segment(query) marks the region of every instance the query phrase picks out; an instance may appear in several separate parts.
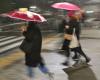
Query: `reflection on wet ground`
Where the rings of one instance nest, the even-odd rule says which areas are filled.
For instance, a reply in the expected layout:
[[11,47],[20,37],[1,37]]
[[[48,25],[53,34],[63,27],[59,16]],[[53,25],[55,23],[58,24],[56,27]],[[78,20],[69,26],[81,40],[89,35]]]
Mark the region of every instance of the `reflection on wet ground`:
[[68,74],[69,78],[69,80],[97,80],[95,75],[91,68],[90,69],[90,65],[86,64],[79,64],[74,67],[72,68],[65,68],[64,71]]

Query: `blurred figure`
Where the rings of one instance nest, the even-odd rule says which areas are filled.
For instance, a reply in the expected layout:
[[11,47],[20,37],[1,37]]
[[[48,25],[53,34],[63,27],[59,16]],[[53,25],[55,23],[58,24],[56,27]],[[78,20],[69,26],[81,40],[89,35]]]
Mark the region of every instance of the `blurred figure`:
[[[87,64],[90,60],[91,59],[87,56],[86,55],[83,51],[81,47],[81,45],[79,41],[80,39],[80,35],[81,29],[80,22],[79,18],[80,20],[81,14],[79,13],[75,13],[74,11],[70,11],[68,14],[69,18],[69,21],[65,23],[67,24],[64,26],[68,25],[66,26],[70,26],[66,28],[65,26],[65,33],[72,35],[73,34],[73,30],[75,27],[75,33],[79,43],[79,46],[74,48],[71,48],[71,51],[74,51],[75,55],[73,58],[74,59],[78,59],[80,54],[81,55],[85,58]],[[70,55],[70,47],[69,49],[70,41],[72,40],[67,40],[66,42],[66,38],[63,43],[62,49],[66,51],[67,60]],[[68,65],[68,62],[70,61],[67,61],[62,64],[67,65]]]
[[39,67],[39,68],[43,73],[49,75],[47,76],[52,77],[52,75],[49,71],[47,67],[46,67],[44,62],[41,56],[41,52],[42,40],[42,36],[39,28],[38,27],[36,22],[29,22],[27,28],[23,28],[23,30],[22,28],[23,34],[25,38],[22,43],[20,47],[21,49],[24,48],[25,48],[26,51],[24,51],[25,53],[25,63],[27,67],[27,69],[28,75],[30,79],[34,78],[34,69],[35,67]]
[[83,56],[85,59],[87,64],[90,60],[90,58],[83,52],[79,39],[80,41],[80,37],[81,29],[80,20],[82,20],[83,14],[79,12],[74,13],[72,16],[69,17],[73,17],[73,26],[75,26],[75,31],[77,38],[79,42],[79,47],[73,48],[72,51],[74,51],[75,55],[73,58],[74,59],[76,59],[76,61],[79,57],[79,55]]
[[74,27],[72,25],[71,27],[70,20],[68,21],[67,19],[66,22],[63,24],[64,28],[64,41],[61,49],[65,51],[66,60],[63,64],[62,62],[63,65],[68,65],[70,67],[71,66],[70,63],[70,53],[71,55],[69,46],[72,39],[72,36]]
[[65,28],[65,24],[66,25],[68,21],[68,17],[66,15],[66,19],[65,16],[62,16],[62,19],[59,25],[58,24],[59,29],[59,33],[63,33]]

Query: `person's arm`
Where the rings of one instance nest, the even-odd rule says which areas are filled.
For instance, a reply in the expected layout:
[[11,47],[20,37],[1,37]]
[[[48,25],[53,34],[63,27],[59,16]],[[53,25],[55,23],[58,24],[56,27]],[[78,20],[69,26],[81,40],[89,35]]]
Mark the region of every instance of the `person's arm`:
[[25,26],[23,26],[20,28],[21,32],[27,31],[27,27]]
[[26,40],[31,41],[32,39],[31,38],[31,34],[32,32],[27,30],[27,28],[22,28],[22,31],[21,29],[23,36],[24,36]]
[[27,31],[27,27],[26,26],[22,26],[21,29],[20,29],[23,35],[24,36],[28,38],[29,34]]

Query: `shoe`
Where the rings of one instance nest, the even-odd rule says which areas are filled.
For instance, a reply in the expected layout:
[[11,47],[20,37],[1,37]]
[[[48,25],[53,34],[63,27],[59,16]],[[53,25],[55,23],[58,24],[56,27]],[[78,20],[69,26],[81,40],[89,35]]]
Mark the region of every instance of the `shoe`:
[[65,55],[65,51],[63,50],[61,50],[57,52],[58,54]]
[[54,73],[49,72],[47,73],[49,80],[54,80]]
[[88,63],[92,60],[89,58],[88,58],[86,59],[86,63]]
[[39,69],[42,71],[40,72],[47,73],[48,73],[49,70],[48,69],[46,66],[41,66],[40,64]]
[[71,61],[67,61],[61,64],[68,67],[73,67],[73,65],[69,62]]
[[78,61],[79,60],[81,56],[79,55],[75,56],[72,57],[72,58],[74,61]]
[[68,62],[64,62],[64,63],[61,64],[67,66],[70,64]]
[[79,59],[79,58],[74,56],[74,57],[71,58],[75,61],[78,61]]

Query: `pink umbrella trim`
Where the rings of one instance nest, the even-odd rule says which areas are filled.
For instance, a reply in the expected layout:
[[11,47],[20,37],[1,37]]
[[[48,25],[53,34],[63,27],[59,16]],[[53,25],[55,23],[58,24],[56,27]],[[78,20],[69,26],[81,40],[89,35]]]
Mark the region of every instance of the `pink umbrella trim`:
[[47,20],[39,14],[32,12],[26,11],[28,12],[23,12],[15,11],[11,11],[11,12],[7,14],[2,14],[11,18],[19,19],[27,21],[32,21],[43,22]]

